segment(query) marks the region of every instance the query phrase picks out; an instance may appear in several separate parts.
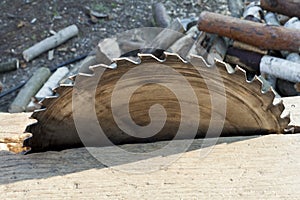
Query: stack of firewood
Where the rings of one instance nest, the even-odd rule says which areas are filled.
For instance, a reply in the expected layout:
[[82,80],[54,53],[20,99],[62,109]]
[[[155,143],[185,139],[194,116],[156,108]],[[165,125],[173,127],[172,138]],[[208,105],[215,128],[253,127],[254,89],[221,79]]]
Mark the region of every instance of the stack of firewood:
[[[232,17],[203,11],[198,19],[193,18],[187,19],[171,19],[162,3],[153,4],[153,16],[157,29],[142,28],[128,31],[100,41],[96,49],[79,64],[70,71],[65,67],[60,69],[50,77],[51,73],[48,68],[42,68],[37,71],[21,91],[10,107],[11,112],[31,111],[42,107],[38,102],[45,97],[53,95],[52,89],[60,83],[72,83],[72,80],[62,78],[79,72],[90,73],[89,66],[97,64],[104,64],[109,65],[114,62],[114,58],[127,57],[136,58],[138,53],[151,53],[158,57],[162,56],[164,50],[179,54],[183,59],[188,60],[192,54],[202,56],[208,64],[214,64],[216,58],[231,64],[240,66],[246,70],[250,80],[256,75],[262,76],[283,96],[295,96],[300,94],[300,58],[299,54],[300,48],[300,24],[299,17],[300,2],[289,0],[275,0],[248,1],[238,0],[234,1],[228,0],[229,7]],[[53,48],[51,41],[57,41],[54,36],[24,51],[24,58],[29,61],[41,53]],[[77,34],[79,29],[71,25],[72,34],[68,32],[60,35],[64,35],[69,38]],[[41,84],[36,87],[37,82]]]
[[300,17],[300,1],[286,0],[264,0],[248,2],[244,2],[241,0],[235,1],[228,1],[232,13],[232,17],[207,12],[203,12],[200,16],[198,28],[203,31],[219,35],[225,37],[230,38],[229,45],[225,58],[225,61],[234,65],[238,65],[244,68],[251,73],[264,76],[279,93],[281,96],[294,96],[299,95],[300,69],[300,21],[298,17]]

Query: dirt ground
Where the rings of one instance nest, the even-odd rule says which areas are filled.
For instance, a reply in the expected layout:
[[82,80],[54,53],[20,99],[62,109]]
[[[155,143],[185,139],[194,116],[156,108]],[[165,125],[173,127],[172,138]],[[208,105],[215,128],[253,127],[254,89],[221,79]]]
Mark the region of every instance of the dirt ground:
[[[30,77],[38,67],[51,67],[78,56],[89,53],[97,44],[101,39],[114,36],[117,33],[136,28],[153,26],[152,21],[152,4],[156,2],[162,2],[166,7],[171,17],[185,18],[198,16],[202,10],[206,10],[224,13],[228,12],[227,4],[227,0],[208,1],[210,0],[168,0],[160,1],[154,0],[150,1],[136,0],[83,0],[79,1],[75,0],[2,0],[0,4],[0,62],[5,62],[13,58],[19,58],[21,66],[18,70],[7,73],[0,74],[0,80],[4,86],[2,91],[7,91]],[[79,35],[54,49],[54,59],[49,62],[47,52],[30,62],[26,63],[22,56],[22,52],[31,46],[47,37],[51,36],[51,31],[57,31],[75,23],[80,30]],[[6,113],[10,104],[16,96],[18,91],[15,92],[0,99],[0,111]],[[109,15],[108,17],[92,22],[90,17],[86,11],[86,6],[100,13]],[[74,65],[69,65],[69,69]]]

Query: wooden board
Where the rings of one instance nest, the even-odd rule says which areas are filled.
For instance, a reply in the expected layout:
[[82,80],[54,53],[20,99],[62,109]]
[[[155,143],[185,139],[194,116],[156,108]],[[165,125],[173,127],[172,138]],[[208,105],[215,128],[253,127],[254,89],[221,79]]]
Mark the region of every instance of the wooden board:
[[[110,148],[94,148],[90,150],[96,153],[100,153],[107,156],[107,159],[115,158],[121,162],[113,166],[108,166],[98,161],[85,148],[68,150],[61,152],[51,152],[28,155],[17,155],[4,151],[0,151],[0,199],[31,199],[66,198],[71,199],[75,198],[100,199],[134,199],[138,198],[149,199],[199,199],[203,198],[220,199],[230,199],[234,198],[245,199],[255,199],[260,198],[267,199],[282,198],[297,199],[300,194],[300,134],[293,135],[274,135],[251,137],[219,138],[218,145],[211,145],[212,140],[195,140],[190,149],[182,154],[171,152],[155,157],[128,162],[124,156]],[[0,114],[0,135],[16,134],[26,126],[28,114],[19,114],[15,115],[5,114]],[[122,147],[128,151],[150,151],[164,146],[168,142],[158,142],[160,143],[127,145]],[[184,141],[176,141],[175,146],[181,146]],[[167,160],[167,165],[163,164]],[[149,172],[149,168],[154,170]]]

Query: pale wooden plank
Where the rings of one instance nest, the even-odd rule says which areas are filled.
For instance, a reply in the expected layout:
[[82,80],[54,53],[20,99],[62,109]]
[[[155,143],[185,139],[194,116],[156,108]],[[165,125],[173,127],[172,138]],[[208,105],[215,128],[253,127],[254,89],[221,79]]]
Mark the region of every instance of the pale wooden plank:
[[[197,199],[206,197],[223,199],[224,198],[247,198],[251,199],[262,198],[297,198],[300,194],[300,174],[299,170],[300,164],[300,135],[272,135],[260,137],[248,137],[220,138],[218,144],[210,151],[210,144],[213,140],[195,140],[190,151],[185,153],[178,159],[166,166],[162,164],[178,154],[170,152],[158,157],[153,157],[132,162],[128,162],[125,157],[110,147],[104,148],[92,148],[93,152],[100,153],[106,155],[106,159],[113,158],[119,159],[120,163],[112,167],[100,163],[83,148],[63,151],[64,152],[49,152],[25,156],[17,155],[4,151],[0,151],[0,192],[0,199],[17,199],[25,197],[29,199],[52,198],[85,198],[92,199],[106,198],[129,199],[142,197],[146,199],[181,199]],[[1,134],[21,134],[26,126],[29,114],[24,113],[16,115],[6,114],[0,115],[6,122],[0,120]],[[147,152],[155,150],[167,144],[167,141],[150,144],[144,144],[126,145],[122,147],[131,151]],[[182,146],[184,141],[175,141],[176,147]],[[149,168],[154,168],[154,172],[148,172]],[[200,157],[208,153],[205,157]]]
[[0,151],[3,150],[9,150],[17,153],[27,149],[22,147],[23,139],[27,137],[31,134],[23,134],[26,127],[28,125],[37,121],[33,119],[29,119],[32,113],[18,113],[14,114],[6,113],[0,113]]
[[[221,138],[221,144],[216,145],[205,157],[200,156],[207,151],[209,147],[200,149],[203,140],[196,140],[192,147],[194,150],[184,153],[179,159],[167,166],[161,166],[164,161],[174,155],[170,154],[163,157],[156,157],[131,163],[124,163],[114,167],[107,167],[98,162],[84,148],[57,152],[50,152],[31,155],[27,156],[13,155],[7,152],[1,152],[0,171],[1,175],[0,182],[0,199],[15,199],[66,198],[71,199],[75,198],[100,199],[134,199],[138,198],[149,199],[198,199],[202,198],[221,199],[230,199],[234,198],[245,199],[297,199],[300,194],[300,135],[271,135],[260,137],[228,138]],[[165,145],[165,142],[150,144],[130,145],[124,148],[133,150],[135,149],[152,150],[159,146]],[[121,170],[135,169],[140,172],[143,168],[149,169],[149,164],[157,170],[150,172],[135,173]],[[99,149],[93,148],[94,152],[110,154],[112,149],[101,148]],[[122,159],[120,154],[113,153],[115,158]],[[177,146],[182,145],[182,141],[176,141]]]

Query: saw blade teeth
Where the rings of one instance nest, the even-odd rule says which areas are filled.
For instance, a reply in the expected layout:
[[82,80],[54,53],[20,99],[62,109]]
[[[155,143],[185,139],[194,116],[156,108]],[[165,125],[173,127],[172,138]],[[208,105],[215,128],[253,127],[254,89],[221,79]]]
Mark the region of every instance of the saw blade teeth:
[[161,59],[152,54],[139,53],[138,56],[141,61],[141,63],[150,62],[156,61],[157,62],[162,63],[166,61],[165,59]]
[[43,116],[43,112],[45,109],[44,107],[43,109],[35,110],[31,116],[30,118],[33,119],[37,119],[38,120],[39,119],[42,114]]
[[282,116],[282,112],[283,113],[285,108],[283,103],[282,102],[276,105],[271,106],[270,110],[274,115],[279,116],[280,116],[278,120],[279,121],[279,125],[280,127],[284,127],[282,131],[283,133],[288,126],[289,128],[290,120],[291,122],[290,117],[289,113],[287,116]]
[[94,73],[96,73],[94,72],[98,70],[96,69],[102,68],[100,69],[105,68],[112,69],[116,69],[117,67],[116,63],[111,63],[113,64],[107,65],[103,64],[93,65],[88,68]]
[[141,63],[141,61],[139,57],[121,57],[117,58],[114,58],[113,61],[117,63],[121,61],[126,61],[137,65]]
[[212,67],[212,65],[209,65],[203,57],[199,55],[194,54],[190,54],[190,61],[192,65],[193,63],[193,65],[198,67],[202,67],[204,66],[208,68]]
[[50,97],[46,97],[40,101],[40,102],[43,107],[47,107],[53,100],[53,99],[57,99],[58,96],[48,96]]
[[[238,66],[236,66],[234,70],[235,71],[234,74],[245,78],[246,83],[247,81],[247,76],[246,71],[242,68]],[[227,72],[230,74],[232,73]]]
[[27,126],[25,130],[25,133],[33,133],[32,130],[33,128],[34,130],[34,127],[38,126],[39,122],[34,122],[36,123],[33,123]]
[[73,76],[69,76],[68,79],[74,82],[75,82],[77,75],[71,75]]
[[68,89],[70,89],[74,86],[71,84],[62,84],[56,88],[53,89],[54,92],[59,95],[62,95],[65,90]]
[[32,138],[33,136],[30,137],[25,139],[24,139],[23,143],[23,147],[25,147],[29,149],[25,152],[24,153],[25,155],[31,152],[32,149],[30,148],[32,145]]
[[225,68],[228,74],[232,74],[236,73],[236,68],[232,67],[230,64],[218,59],[215,59],[215,66],[221,67]]
[[178,54],[177,53],[173,53],[165,51],[164,54],[167,62],[168,61],[172,60],[177,61],[179,61],[183,63],[188,63],[188,61],[187,61],[182,57]]
[[255,73],[246,71],[246,81],[249,83],[253,82],[256,78],[256,74]]

